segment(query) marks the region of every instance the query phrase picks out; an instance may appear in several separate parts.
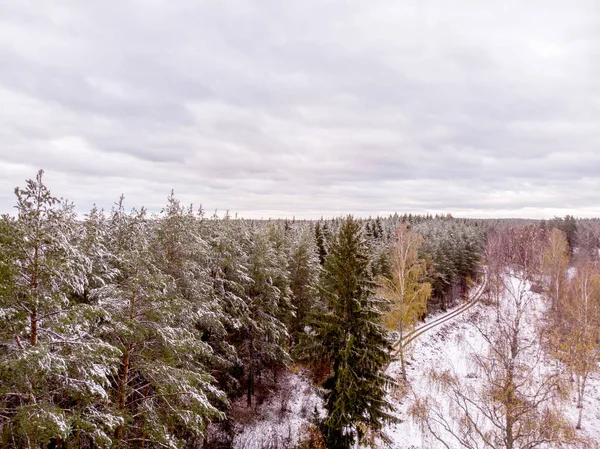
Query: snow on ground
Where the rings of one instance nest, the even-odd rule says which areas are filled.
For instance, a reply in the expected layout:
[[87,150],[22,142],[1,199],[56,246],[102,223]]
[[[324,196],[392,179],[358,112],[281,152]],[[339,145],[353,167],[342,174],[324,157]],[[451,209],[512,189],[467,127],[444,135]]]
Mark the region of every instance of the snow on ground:
[[303,372],[294,373],[289,371],[282,374],[278,382],[276,390],[267,395],[265,401],[247,408],[245,397],[241,398],[233,405],[236,416],[236,433],[233,443],[234,449],[255,449],[291,447],[296,444],[304,432],[304,426],[308,425],[314,414],[315,408],[322,414],[322,401],[317,390]]
[[[396,405],[402,422],[387,429],[386,432],[393,442],[392,447],[400,449],[409,449],[423,448],[429,442],[427,436],[418,424],[414,423],[410,417],[408,411],[416,397],[422,397],[429,393],[431,388],[428,378],[428,372],[431,368],[440,369],[448,368],[453,370],[462,377],[467,378],[474,369],[466,355],[484,345],[481,336],[472,323],[482,321],[482,305],[477,305],[460,316],[441,325],[420,336],[408,349],[407,359],[407,376],[409,381],[408,390]],[[388,374],[397,379],[401,378],[401,369],[400,362],[393,362],[388,369]]]
[[[435,394],[428,376],[432,368],[438,371],[447,369],[456,374],[465,385],[472,388],[480,388],[476,367],[472,361],[471,353],[485,353],[486,343],[477,327],[484,328],[492,325],[496,315],[494,306],[480,303],[459,316],[423,334],[409,347],[407,373],[409,383],[408,390],[404,396],[395,395],[395,402],[401,423],[387,427],[385,431],[392,440],[392,449],[433,449],[445,447],[410,418],[409,410],[416,397],[424,397],[433,393],[437,400],[443,401],[444,395]],[[600,375],[594,373],[587,386],[581,434],[595,441],[600,441]],[[545,305],[541,296],[527,291],[526,296],[531,299],[524,331],[532,338],[536,336],[535,327],[543,313]],[[564,411],[574,424],[578,413],[575,404],[575,391]],[[388,373],[399,380],[401,371],[400,362],[393,362],[388,369]],[[512,278],[510,284],[512,289],[527,288],[518,279]],[[455,447],[449,439],[450,447]]]
[[[600,377],[599,373],[593,373],[586,388],[583,411],[582,426],[582,432],[596,441],[596,442],[600,442]],[[568,409],[568,414],[575,423],[577,416],[577,409],[573,406]],[[573,393],[572,403],[575,404],[576,399]]]

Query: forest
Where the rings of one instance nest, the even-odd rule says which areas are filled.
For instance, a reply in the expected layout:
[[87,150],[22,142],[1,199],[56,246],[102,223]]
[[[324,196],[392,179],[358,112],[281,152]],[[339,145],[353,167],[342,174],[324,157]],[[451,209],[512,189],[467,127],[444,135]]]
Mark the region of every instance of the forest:
[[[428,215],[396,214],[385,217],[343,217],[315,220],[255,220],[206,214],[202,208],[180,203],[174,192],[165,195],[165,204],[159,214],[129,206],[122,195],[108,212],[95,207],[85,214],[77,213],[74,204],[52,195],[40,172],[15,191],[15,211],[0,218],[0,448],[235,448],[241,410],[254,410],[288,373],[303,372],[321,399],[295,441],[277,442],[264,447],[315,448],[396,447],[388,428],[409,418],[397,410],[398,398],[406,397],[415,361],[403,339],[424,321],[464,303],[477,285],[485,286],[481,306],[492,319],[478,327],[482,347],[476,358],[478,388],[471,388],[452,372],[432,369],[428,377],[443,394],[415,398],[407,415],[426,429],[436,448],[592,447],[589,438],[578,433],[584,414],[583,402],[600,359],[600,222],[567,217],[548,220],[480,220]],[[560,401],[576,394],[578,415],[574,421],[561,413]],[[541,298],[540,319],[526,328],[527,311],[532,298]]]

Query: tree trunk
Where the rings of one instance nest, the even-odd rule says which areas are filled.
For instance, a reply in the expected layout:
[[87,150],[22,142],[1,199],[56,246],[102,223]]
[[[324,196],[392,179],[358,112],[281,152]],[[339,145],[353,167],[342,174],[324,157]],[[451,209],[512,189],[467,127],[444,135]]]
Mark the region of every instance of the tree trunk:
[[30,343],[33,347],[37,344],[38,324],[37,305],[38,307],[38,273],[39,255],[38,246],[36,245],[34,250],[33,265],[33,272],[30,285],[34,303],[31,309],[30,321],[31,323],[31,330]]
[[507,416],[506,441],[506,449],[513,449],[514,447],[514,439],[512,427],[512,423],[510,423],[510,420]]
[[30,342],[31,345],[34,346],[37,344],[37,339],[38,321],[37,308],[34,306],[31,313],[30,318],[31,329]]
[[[131,344],[128,342],[125,346],[125,352],[123,358],[123,367],[120,385],[119,388],[119,410],[123,411],[125,407],[127,391],[128,375],[130,360]],[[120,448],[120,443],[123,437],[124,430],[123,425],[119,425],[115,431],[116,443],[116,449]]]
[[576,429],[581,429],[582,417],[583,407],[584,387],[585,389],[586,377],[582,378],[581,376],[577,376],[577,381],[578,385],[577,387],[578,397],[577,402],[578,414],[578,418],[577,422]]
[[252,404],[253,383],[253,375],[252,370],[250,367],[250,372],[248,373],[247,386],[247,405],[249,408]]
[[407,382],[407,378],[405,362],[404,349],[401,344],[399,349],[400,355],[401,367],[401,371],[402,379]]
[[125,347],[125,352],[123,362],[123,367],[122,376],[119,395],[119,409],[123,410],[125,408],[126,396],[126,391],[128,379],[128,373],[129,369],[130,359],[131,344],[127,343]]
[[399,329],[400,342],[399,349],[401,365],[401,372],[402,378],[405,382],[407,381],[407,377],[405,363],[405,357],[404,352],[403,341],[402,341],[404,337],[403,327],[404,327],[402,322],[400,322]]

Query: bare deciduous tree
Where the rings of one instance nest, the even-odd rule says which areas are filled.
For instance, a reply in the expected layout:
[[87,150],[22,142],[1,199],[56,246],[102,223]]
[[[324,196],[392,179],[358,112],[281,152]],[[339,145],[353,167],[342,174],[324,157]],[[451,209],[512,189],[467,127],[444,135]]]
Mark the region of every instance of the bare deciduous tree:
[[587,384],[590,374],[598,370],[600,356],[600,274],[597,263],[580,259],[575,267],[575,274],[568,282],[567,292],[564,299],[560,314],[553,317],[552,326],[549,334],[554,355],[567,366],[575,382],[577,406],[579,410],[576,428],[581,429],[583,410],[583,401]]
[[547,295],[550,300],[552,312],[558,312],[564,294],[566,283],[566,277],[569,261],[569,247],[564,232],[558,229],[552,229],[549,234],[545,251],[544,252],[542,264],[542,272],[546,281],[547,291]]

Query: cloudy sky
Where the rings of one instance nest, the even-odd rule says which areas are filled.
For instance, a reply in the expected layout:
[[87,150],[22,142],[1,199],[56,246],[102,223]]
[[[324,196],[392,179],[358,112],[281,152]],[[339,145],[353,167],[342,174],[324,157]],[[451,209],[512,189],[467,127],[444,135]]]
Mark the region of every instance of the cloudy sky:
[[74,200],[82,213],[95,203],[107,209],[124,192],[127,205],[159,210],[171,188],[183,202],[202,203],[207,211],[228,209],[248,217],[313,217],[352,213],[364,216],[394,212],[447,212],[464,216],[550,217],[557,215],[600,216],[600,1],[358,0],[176,0],[28,1],[0,0],[0,212],[10,212],[14,204],[13,188],[43,168],[52,193]]

